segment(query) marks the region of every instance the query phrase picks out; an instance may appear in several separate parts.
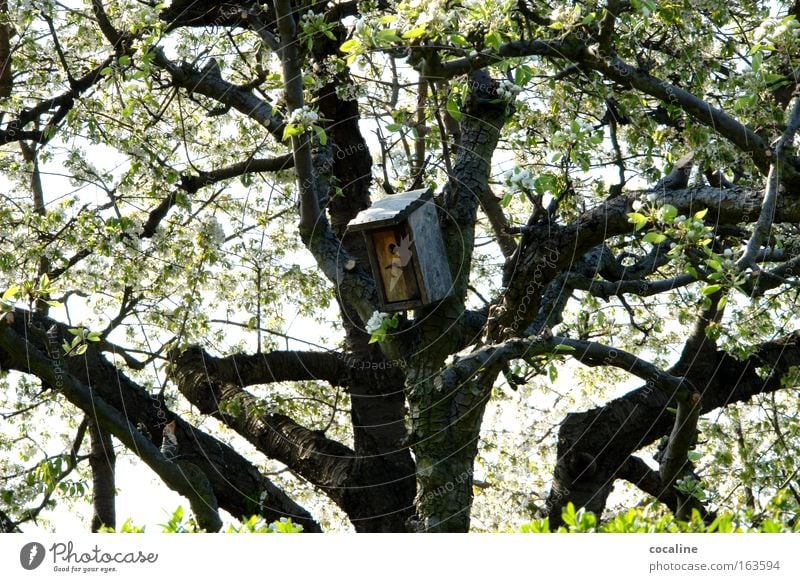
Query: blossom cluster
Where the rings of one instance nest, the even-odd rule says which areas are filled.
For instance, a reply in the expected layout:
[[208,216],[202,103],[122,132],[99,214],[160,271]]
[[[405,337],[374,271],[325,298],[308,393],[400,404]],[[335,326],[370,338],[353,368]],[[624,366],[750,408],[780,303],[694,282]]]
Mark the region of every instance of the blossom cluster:
[[787,37],[797,37],[800,32],[800,23],[792,17],[783,18],[769,17],[762,22],[754,31],[754,40],[763,44],[778,40]]
[[506,172],[505,177],[506,184],[513,190],[533,190],[535,186],[535,179],[530,170],[521,168],[519,166],[515,166],[512,170]]
[[389,316],[388,314],[375,311],[370,318],[366,324],[365,328],[368,333],[373,333],[378,330],[383,326],[384,319]]
[[502,99],[508,101],[514,101],[517,95],[522,91],[522,87],[519,86],[507,80],[502,80],[499,85],[496,91],[498,96]]
[[578,5],[571,6],[565,5],[561,5],[552,10],[550,17],[551,21],[566,24],[575,24],[581,19],[581,7]]
[[210,248],[220,248],[224,242],[226,238],[224,230],[222,226],[216,218],[217,217],[210,217],[202,226],[202,237],[207,241]]
[[[637,212],[642,209],[644,205],[642,201],[637,199],[633,201],[632,205],[632,209]],[[656,193],[652,192],[646,195],[645,198],[648,202],[653,203],[657,200],[658,196]]]
[[308,106],[304,106],[291,112],[288,123],[293,125],[297,125],[305,129],[308,129],[319,121],[319,114]]
[[314,24],[318,20],[325,17],[323,16],[325,15],[316,13],[312,10],[310,10],[301,16],[300,23],[301,27],[305,28],[306,26]]

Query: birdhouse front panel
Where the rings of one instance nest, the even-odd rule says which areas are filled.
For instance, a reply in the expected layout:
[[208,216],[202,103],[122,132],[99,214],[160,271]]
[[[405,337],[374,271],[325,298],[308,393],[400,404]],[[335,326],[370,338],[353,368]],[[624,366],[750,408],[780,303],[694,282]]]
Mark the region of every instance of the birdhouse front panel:
[[382,286],[383,294],[387,303],[416,302],[422,299],[419,284],[412,259],[414,251],[413,244],[406,229],[399,225],[394,227],[376,230],[369,233],[372,239],[372,247],[375,251],[376,265],[380,270],[380,281],[375,281]]
[[452,281],[439,224],[438,213],[430,190],[418,190],[389,196],[376,202],[369,208],[359,213],[347,227],[352,231],[363,231],[382,311],[388,312],[419,308],[434,303],[448,296],[451,291]]

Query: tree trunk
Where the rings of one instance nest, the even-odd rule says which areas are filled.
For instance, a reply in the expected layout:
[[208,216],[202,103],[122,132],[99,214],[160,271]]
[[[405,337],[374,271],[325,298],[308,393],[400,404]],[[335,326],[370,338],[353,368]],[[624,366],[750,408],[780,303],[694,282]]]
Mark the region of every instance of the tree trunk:
[[103,526],[110,528],[116,528],[115,501],[116,492],[115,485],[115,463],[116,459],[111,434],[99,427],[94,421],[90,425],[91,450],[89,460],[92,471],[93,488],[92,493],[93,515],[91,526],[91,532],[97,532]]
[[495,375],[485,371],[480,378],[444,379],[445,359],[463,347],[465,302],[472,255],[478,206],[483,194],[487,191],[492,155],[497,146],[500,131],[514,108],[497,96],[495,82],[482,70],[471,75],[461,121],[462,140],[442,200],[445,245],[454,282],[451,296],[440,303],[415,312],[419,341],[407,370],[406,393],[411,413],[413,447],[417,466],[417,488],[415,530],[429,532],[465,532],[469,529],[474,457],[477,453],[481,421]]

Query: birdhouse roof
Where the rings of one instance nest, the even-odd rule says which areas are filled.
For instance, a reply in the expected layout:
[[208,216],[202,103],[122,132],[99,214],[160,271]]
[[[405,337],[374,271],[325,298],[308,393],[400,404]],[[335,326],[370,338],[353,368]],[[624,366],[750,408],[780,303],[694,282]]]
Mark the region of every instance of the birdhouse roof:
[[362,211],[349,223],[348,228],[355,231],[394,225],[404,220],[415,210],[433,197],[430,189],[421,189],[390,195],[374,202],[371,207]]

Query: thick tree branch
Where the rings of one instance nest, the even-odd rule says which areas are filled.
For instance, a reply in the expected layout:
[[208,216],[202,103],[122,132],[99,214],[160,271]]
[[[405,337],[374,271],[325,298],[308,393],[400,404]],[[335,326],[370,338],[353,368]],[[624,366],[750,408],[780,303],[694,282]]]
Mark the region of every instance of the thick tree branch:
[[683,274],[672,278],[659,280],[624,280],[612,281],[592,280],[586,277],[578,275],[570,275],[568,279],[569,285],[575,289],[586,291],[595,296],[603,299],[607,299],[612,296],[619,296],[629,294],[644,297],[656,295],[686,286],[698,280],[693,275]]
[[[208,478],[221,507],[238,518],[248,518],[254,514],[261,515],[269,522],[288,516],[303,526],[306,532],[322,531],[319,524],[313,520],[308,512],[292,500],[280,489],[262,475],[255,466],[228,445],[176,417],[163,400],[130,380],[123,372],[108,362],[92,345],[89,349],[81,358],[65,358],[63,365],[66,371],[84,385],[92,385],[92,391],[118,410],[124,410],[128,420],[147,435],[156,447],[160,445],[163,427],[173,419],[178,420],[177,433],[183,445],[181,457],[197,466]],[[55,337],[68,337],[67,326],[49,318],[18,309],[12,313],[13,320],[11,324],[18,336],[25,337],[33,350],[46,351],[48,341],[43,330],[53,330]],[[0,348],[0,370],[14,369],[28,374],[26,360],[19,361]],[[54,343],[58,350],[61,342]],[[34,334],[31,329],[42,330]]]
[[567,353],[585,365],[592,367],[597,366],[611,366],[619,368],[644,380],[668,394],[673,395],[677,394],[683,397],[688,397],[687,387],[684,385],[685,379],[666,372],[649,362],[621,349],[608,346],[599,343],[554,336],[553,341],[554,347],[558,352],[558,346],[566,346],[574,350]]
[[[754,163],[762,172],[766,173],[770,160],[767,146],[758,135],[725,112],[683,89],[630,65],[615,55],[584,45],[579,38],[568,37],[557,41],[527,40],[512,41],[501,45],[497,51],[485,51],[473,56],[451,60],[441,64],[437,59],[425,59],[424,73],[431,78],[450,78],[467,73],[508,57],[543,56],[572,61],[581,67],[598,72],[624,86],[629,86],[671,105],[676,105],[699,122],[731,141],[738,149],[750,155]],[[788,162],[783,178],[794,179],[798,173]]]
[[0,27],[0,99],[6,99],[11,96],[13,88],[13,77],[11,44],[10,40],[12,35],[13,28],[11,24],[8,9],[8,0],[0,0]]
[[762,207],[745,251],[736,263],[737,268],[742,270],[748,267],[754,260],[767,237],[773,224],[780,184],[782,180],[782,174],[786,165],[784,154],[786,147],[792,143],[800,125],[800,97],[796,97],[784,133],[775,148],[772,162],[767,177],[767,185]]
[[[287,109],[290,114],[304,107],[304,89],[300,55],[298,49],[297,29],[290,0],[275,0],[274,4],[278,29],[281,41],[280,55],[282,63],[285,94]],[[299,229],[302,239],[307,240],[317,228],[327,229],[327,222],[319,207],[318,194],[315,190],[314,172],[311,155],[309,131],[302,134],[292,136],[291,140],[300,199],[300,218]]]
[[489,222],[498,244],[502,253],[505,258],[509,258],[514,252],[517,245],[513,238],[509,233],[509,225],[499,200],[488,186],[481,194],[480,201],[481,207]]
[[[222,382],[236,384],[243,387],[259,384],[288,381],[318,380],[325,381],[334,386],[341,386],[346,384],[348,367],[343,354],[334,352],[284,351],[274,351],[260,354],[237,354],[220,358],[201,352],[202,360],[208,369],[213,369],[215,377]],[[197,355],[193,349],[184,354]]]
[[[677,482],[691,466],[688,457],[688,453],[697,438],[697,425],[700,414],[700,399],[698,393],[696,398],[688,397],[676,397],[677,405],[675,421],[667,444],[660,461],[659,472],[663,488],[675,488]],[[692,496],[678,491],[678,506],[675,514],[677,519],[686,520],[691,517],[690,513]]]
[[276,112],[270,104],[256,96],[253,91],[223,80],[213,69],[200,70],[188,63],[176,64],[165,57],[162,49],[155,49],[153,63],[168,72],[175,86],[181,87],[191,93],[197,93],[215,100],[238,111],[261,125],[280,142],[283,135],[284,121],[280,113]]
[[[355,452],[338,442],[325,437],[324,433],[303,427],[287,416],[271,412],[268,405],[241,388],[240,378],[233,366],[244,363],[243,359],[229,360],[211,357],[198,347],[192,347],[180,354],[171,354],[174,362],[171,374],[182,394],[204,414],[217,418],[252,443],[264,454],[285,464],[302,477],[319,487],[339,505],[345,507],[344,498],[355,460]],[[253,376],[245,370],[241,370],[245,376]]]
[[[23,140],[43,144],[48,143],[56,133],[57,128],[60,123],[73,108],[76,100],[98,82],[104,78],[101,71],[110,65],[113,57],[109,57],[100,64],[83,76],[73,81],[69,90],[56,97],[45,100],[28,109],[23,109],[16,119],[9,121],[5,127],[0,130],[0,145]],[[24,129],[30,124],[34,124],[38,129],[30,130]],[[42,118],[48,113],[50,117],[45,123]]]
[[[561,510],[568,500],[601,514],[617,471],[635,451],[669,434],[675,425],[675,415],[665,409],[675,404],[668,394],[646,385],[595,409],[567,415],[559,430],[558,459],[549,501],[551,523],[560,523]],[[756,395],[773,392],[782,388],[781,380],[800,360],[800,333],[796,332],[778,340],[764,343],[749,351],[755,354],[746,361],[740,361],[720,350],[704,351],[699,357],[696,350],[686,349],[678,363],[667,372],[675,375],[684,375],[691,384],[703,390],[699,413],[705,414],[715,409],[746,401]],[[589,474],[574,471],[569,460],[577,456],[586,456],[592,459],[595,470]],[[757,369],[766,369],[770,373],[764,379],[757,373]]]
[[[6,325],[0,323],[0,347],[13,357],[17,362],[24,362],[28,372],[37,376],[63,395],[66,399],[92,417],[103,430],[107,430],[138,456],[171,488],[188,499],[200,526],[209,531],[218,531],[222,524],[218,513],[216,499],[212,497],[202,497],[195,489],[195,484],[187,478],[177,465],[165,459],[157,447],[143,436],[139,430],[88,386],[80,382],[70,374],[64,372],[60,360],[53,360],[37,349]],[[56,350],[60,349],[56,343]]]
[[252,173],[275,172],[293,168],[293,157],[288,154],[273,158],[252,158],[224,167],[209,171],[202,171],[196,174],[182,174],[180,184],[181,188],[191,194],[204,187],[229,179]]
[[674,489],[670,488],[665,488],[662,483],[659,471],[651,469],[644,460],[639,457],[632,455],[626,459],[617,471],[615,477],[626,480],[640,489],[666,505],[673,513],[677,508],[677,499]]
[[21,533],[19,528],[10,516],[4,512],[5,511],[0,510],[0,533]]
[[103,0],[92,0],[91,4],[100,29],[103,34],[110,43],[117,54],[122,54],[125,48],[124,44],[128,39],[116,29],[105,11]]
[[[613,198],[586,212],[576,220],[566,226],[548,225],[530,231],[518,254],[506,263],[504,277],[505,295],[496,300],[495,317],[489,330],[490,338],[500,338],[519,334],[526,329],[541,306],[541,293],[557,274],[570,267],[576,259],[609,238],[633,232],[627,216],[632,210],[632,202],[646,195],[649,191],[640,191]],[[703,209],[709,209],[706,223],[722,225],[756,220],[762,201],[762,190],[738,188],[725,190],[709,187],[660,192],[659,203],[674,205],[680,214],[688,215]],[[778,199],[774,219],[776,223],[794,223],[800,221],[800,197],[787,193]]]

